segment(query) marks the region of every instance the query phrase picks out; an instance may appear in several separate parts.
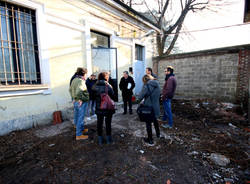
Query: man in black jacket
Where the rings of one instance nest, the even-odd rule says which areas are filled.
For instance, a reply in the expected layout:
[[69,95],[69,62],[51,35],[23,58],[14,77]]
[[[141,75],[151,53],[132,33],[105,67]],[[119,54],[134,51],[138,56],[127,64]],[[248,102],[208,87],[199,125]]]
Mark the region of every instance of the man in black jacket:
[[128,75],[128,71],[124,71],[123,74],[123,76],[120,81],[119,86],[119,87],[122,92],[122,96],[124,104],[124,113],[122,114],[126,114],[127,112],[127,102],[129,105],[129,113],[132,114],[132,100],[133,90],[135,86],[135,83],[132,77]]

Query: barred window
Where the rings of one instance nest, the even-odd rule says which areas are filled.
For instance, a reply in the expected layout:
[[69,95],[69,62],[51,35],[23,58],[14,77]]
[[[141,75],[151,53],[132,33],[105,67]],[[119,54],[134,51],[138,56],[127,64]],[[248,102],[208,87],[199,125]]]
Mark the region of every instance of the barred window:
[[0,62],[0,85],[22,85],[41,84],[40,70],[39,63],[38,46],[36,26],[36,12],[33,10],[1,1],[0,4]]
[[143,61],[143,57],[144,59],[143,55],[144,51],[144,47],[140,45],[137,45],[136,43],[135,48],[135,59],[141,61]]

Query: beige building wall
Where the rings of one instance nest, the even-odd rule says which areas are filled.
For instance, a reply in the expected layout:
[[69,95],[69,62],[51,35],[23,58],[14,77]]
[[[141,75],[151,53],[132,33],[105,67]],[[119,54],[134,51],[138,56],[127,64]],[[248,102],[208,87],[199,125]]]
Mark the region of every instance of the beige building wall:
[[[18,87],[9,91],[0,86],[0,135],[7,133],[14,130],[29,128],[38,124],[49,123],[52,118],[52,112],[58,110],[65,112],[67,108],[72,107],[71,99],[68,91],[70,79],[74,73],[77,67],[87,67],[91,74],[91,47],[90,30],[102,31],[102,32],[110,35],[111,41],[111,47],[117,48],[118,60],[118,82],[122,75],[122,71],[127,70],[132,65],[134,58],[134,43],[133,39],[142,35],[152,28],[131,17],[121,14],[122,18],[115,15],[103,7],[103,2],[99,4],[100,6],[95,5],[91,1],[87,1],[55,0],[13,0],[8,2],[38,10],[37,11],[37,26],[39,45],[41,71],[42,75],[43,85],[39,88],[31,88],[27,90],[21,90],[22,88]],[[150,65],[153,52],[149,49],[146,53],[147,64]],[[148,38],[144,40],[139,40],[143,45]],[[116,15],[118,10],[113,10]]]

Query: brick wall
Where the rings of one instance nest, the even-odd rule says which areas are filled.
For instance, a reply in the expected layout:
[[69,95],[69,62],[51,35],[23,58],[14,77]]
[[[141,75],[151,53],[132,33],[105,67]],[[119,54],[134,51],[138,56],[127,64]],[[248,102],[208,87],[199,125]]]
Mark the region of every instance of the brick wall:
[[164,72],[164,68],[169,65],[173,66],[175,69],[175,73],[177,80],[177,86],[176,97],[193,98],[209,98],[218,99],[223,101],[227,101],[236,102],[236,93],[237,83],[238,69],[239,49],[232,48],[230,49],[218,50],[214,50],[199,52],[174,55],[160,58],[156,58],[161,61],[159,61],[158,70],[158,74],[161,86],[163,85],[165,76]]

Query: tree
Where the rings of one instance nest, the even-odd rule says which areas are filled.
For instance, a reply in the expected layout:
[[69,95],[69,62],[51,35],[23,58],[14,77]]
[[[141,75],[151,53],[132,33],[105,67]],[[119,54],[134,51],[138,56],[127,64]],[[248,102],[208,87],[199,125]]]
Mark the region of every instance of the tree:
[[[177,40],[185,19],[188,13],[188,12],[192,11],[194,12],[205,9],[209,4],[211,0],[178,0],[180,1],[174,0],[156,0],[158,4],[158,14],[155,14],[149,7],[146,1],[147,0],[143,0],[143,1],[152,17],[153,17],[154,21],[158,26],[160,28],[161,32],[157,32],[156,43],[157,41],[157,51],[159,56],[168,55],[170,54],[174,47]],[[175,11],[175,12],[171,14],[177,14],[177,16],[176,17],[172,17],[166,16],[166,12],[171,12]],[[172,8],[173,8],[174,5],[175,10],[168,10]],[[167,39],[169,44],[166,45],[166,44]]]
[[[149,3],[149,1],[145,0],[141,0],[146,7],[148,11],[146,13],[147,17],[154,21],[154,22],[160,29],[160,31],[156,33],[156,38],[157,50],[158,56],[162,56],[169,55],[173,50],[177,40],[180,32],[183,27],[184,20],[189,12],[197,12],[206,9],[216,12],[219,10],[214,7],[220,7],[220,4],[227,5],[223,0],[154,0],[154,4],[158,5],[156,9],[152,9]],[[155,72],[158,73],[158,60],[155,60],[154,67]]]
[[[157,51],[159,56],[168,55],[170,54],[174,47],[178,38],[180,32],[183,26],[184,21],[187,15],[190,11],[195,12],[200,11],[204,9],[209,9],[213,11],[217,10],[213,7],[218,7],[219,4],[224,5],[229,4],[224,2],[224,0],[121,0],[124,3],[131,7],[138,5],[144,5],[148,11],[144,12],[143,14],[150,18],[159,27],[161,31],[157,33]],[[152,3],[152,1],[157,5],[157,10],[152,8],[150,2]],[[172,14],[169,16],[168,14]]]

